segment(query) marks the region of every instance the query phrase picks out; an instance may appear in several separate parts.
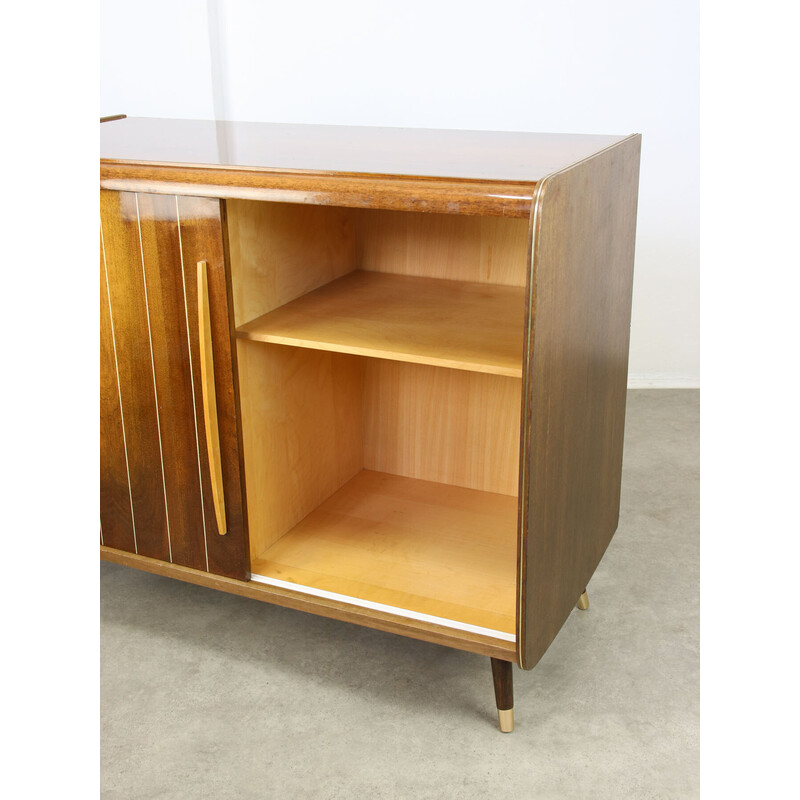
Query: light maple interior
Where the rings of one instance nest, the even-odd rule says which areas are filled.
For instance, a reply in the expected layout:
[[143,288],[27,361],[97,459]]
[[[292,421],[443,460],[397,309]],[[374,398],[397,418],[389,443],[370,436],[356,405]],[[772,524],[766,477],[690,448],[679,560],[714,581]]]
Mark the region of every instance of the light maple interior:
[[526,220],[367,210],[228,200],[227,208],[234,314],[236,329],[252,574],[513,634],[515,629],[517,502],[521,393],[522,338],[528,235]]

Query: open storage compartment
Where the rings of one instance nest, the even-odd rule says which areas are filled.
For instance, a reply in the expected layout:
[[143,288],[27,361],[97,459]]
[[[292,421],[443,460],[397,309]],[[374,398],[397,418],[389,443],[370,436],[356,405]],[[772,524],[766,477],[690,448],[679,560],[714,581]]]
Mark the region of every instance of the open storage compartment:
[[227,211],[238,358],[252,580],[512,641],[516,634],[518,495],[522,357],[528,227],[525,220],[227,200]]

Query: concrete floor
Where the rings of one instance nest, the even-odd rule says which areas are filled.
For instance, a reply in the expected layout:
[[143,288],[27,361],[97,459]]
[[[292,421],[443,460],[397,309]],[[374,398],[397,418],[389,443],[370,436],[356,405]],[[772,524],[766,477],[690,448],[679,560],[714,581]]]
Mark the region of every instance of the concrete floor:
[[173,798],[262,798],[344,800],[367,798],[527,798],[548,799],[693,798],[699,795],[699,448],[698,444],[699,392],[691,390],[634,390],[629,393],[621,516],[618,532],[589,587],[591,610],[573,613],[541,662],[530,673],[515,669],[516,732],[508,736],[497,732],[489,659],[240,598],[106,563],[101,566],[102,723],[101,782],[105,800]]

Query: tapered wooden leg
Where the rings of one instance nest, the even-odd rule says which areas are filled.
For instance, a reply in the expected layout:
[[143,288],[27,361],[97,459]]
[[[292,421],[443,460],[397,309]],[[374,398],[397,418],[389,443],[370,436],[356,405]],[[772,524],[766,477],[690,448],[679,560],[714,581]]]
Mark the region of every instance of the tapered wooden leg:
[[491,658],[491,663],[500,730],[504,732],[512,732],[514,726],[513,703],[513,683],[512,662]]
[[581,610],[588,610],[589,606],[589,601],[588,594],[586,588],[580,596],[577,603],[577,608]]

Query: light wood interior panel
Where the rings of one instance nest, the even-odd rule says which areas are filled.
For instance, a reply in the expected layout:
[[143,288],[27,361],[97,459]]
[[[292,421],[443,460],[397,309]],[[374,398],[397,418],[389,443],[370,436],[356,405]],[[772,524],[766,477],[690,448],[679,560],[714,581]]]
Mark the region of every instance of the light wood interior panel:
[[363,405],[364,433],[364,465],[367,469],[515,496],[518,492],[521,379],[374,359],[364,359]]
[[522,359],[524,292],[522,288],[387,274],[357,270],[260,317],[236,330],[239,337],[261,341],[417,363],[431,364],[479,372],[522,377]]
[[515,630],[517,504],[515,498],[363,470],[251,564],[254,574],[514,634]]
[[528,262],[528,220],[390,211],[358,210],[353,212],[356,219],[357,245],[357,262],[360,269],[426,277],[525,287]]
[[355,266],[355,239],[352,213],[347,209],[319,206],[237,200],[227,200],[226,204],[235,315],[235,325],[239,326],[351,271]]
[[226,204],[236,327],[242,325],[356,269],[414,276],[524,287],[528,262],[528,228],[526,220],[360,209],[229,199]]
[[247,485],[246,491],[251,555],[256,556],[301,520],[362,468],[361,369],[357,359],[344,355],[252,342],[238,341],[242,427]]
[[[226,209],[239,361],[241,406],[252,567],[270,548],[278,546],[310,515],[322,514],[328,500],[357,475],[380,473],[397,480],[415,479],[446,493],[476,491],[516,510],[521,390],[521,353],[528,238],[526,221],[227,200]],[[354,324],[362,343],[334,342],[343,304],[361,309]],[[447,328],[462,309],[453,292],[476,296],[475,310],[461,315],[455,332]],[[260,330],[258,317],[273,325],[296,311],[290,330]],[[461,619],[458,600],[440,598],[442,615]],[[479,624],[513,632],[513,598],[508,624],[486,618]],[[314,312],[313,299],[333,293],[335,307]],[[438,515],[425,501],[432,518],[424,529],[434,540],[439,536]],[[515,554],[516,516],[508,545]],[[499,342],[500,355],[482,352]],[[317,326],[320,331],[296,331],[295,326]],[[448,570],[448,556],[442,555],[441,569]],[[447,348],[467,349],[455,357]],[[430,325],[418,318],[427,309]],[[420,346],[420,330],[428,339]]]

